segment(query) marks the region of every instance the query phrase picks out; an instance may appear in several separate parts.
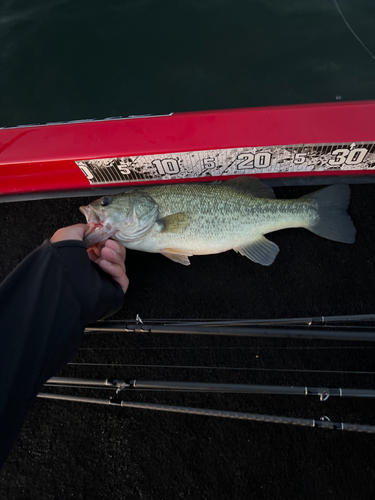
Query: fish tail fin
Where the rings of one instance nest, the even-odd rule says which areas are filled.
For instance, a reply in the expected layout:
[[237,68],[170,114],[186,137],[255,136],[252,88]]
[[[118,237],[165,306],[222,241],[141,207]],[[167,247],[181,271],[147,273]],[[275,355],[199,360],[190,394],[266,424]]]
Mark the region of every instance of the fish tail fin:
[[356,229],[350,217],[346,212],[350,199],[350,189],[348,185],[344,184],[337,184],[322,189],[308,195],[303,196],[301,200],[309,200],[316,201],[318,218],[316,222],[306,227],[310,231],[322,237],[335,241],[346,243],[354,243],[356,234]]

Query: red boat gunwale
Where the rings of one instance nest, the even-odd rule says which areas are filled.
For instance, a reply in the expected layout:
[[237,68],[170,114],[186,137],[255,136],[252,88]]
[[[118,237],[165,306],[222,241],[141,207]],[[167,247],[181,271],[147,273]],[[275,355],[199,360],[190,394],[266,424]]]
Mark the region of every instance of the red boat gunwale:
[[[77,165],[76,160],[120,157],[258,146],[285,146],[289,145],[370,142],[375,142],[375,101],[332,103],[197,112],[187,113],[175,113],[164,116],[138,117],[27,126],[0,129],[0,197],[25,193],[41,193],[86,190],[92,193],[92,187]],[[313,175],[332,175],[332,172],[309,172],[300,174],[286,172],[282,174],[267,174],[266,177]],[[368,170],[346,171],[345,175],[373,174]],[[131,185],[148,183],[141,180]],[[119,182],[120,187],[127,184]]]

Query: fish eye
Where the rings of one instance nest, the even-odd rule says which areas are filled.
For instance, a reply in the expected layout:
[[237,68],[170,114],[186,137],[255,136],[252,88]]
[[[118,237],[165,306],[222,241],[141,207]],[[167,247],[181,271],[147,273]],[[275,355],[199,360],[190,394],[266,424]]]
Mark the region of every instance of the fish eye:
[[108,197],[103,197],[100,201],[101,206],[106,207],[104,206],[108,206],[111,202],[111,199]]

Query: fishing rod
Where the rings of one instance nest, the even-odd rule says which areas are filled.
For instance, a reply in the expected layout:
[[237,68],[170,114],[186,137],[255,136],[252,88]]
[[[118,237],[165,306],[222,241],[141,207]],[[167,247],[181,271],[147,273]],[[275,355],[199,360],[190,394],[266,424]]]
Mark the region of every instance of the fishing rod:
[[375,314],[368,314],[366,315],[351,315],[329,316],[302,317],[296,318],[257,319],[237,320],[205,320],[201,321],[171,322],[168,324],[176,324],[180,326],[184,324],[191,326],[201,326],[205,325],[210,326],[240,326],[251,325],[255,326],[260,325],[270,325],[287,326],[297,324],[309,326],[328,326],[326,325],[334,326],[333,323],[341,323],[375,322]]
[[[259,319],[233,320],[181,320],[174,319],[154,320],[147,320],[152,324],[161,324],[183,326],[241,326],[250,325],[254,326],[261,325],[271,325],[288,326],[294,324],[304,324],[308,326],[325,326],[334,323],[375,322],[375,314],[361,314],[359,315],[347,315],[325,316],[317,316],[293,318]],[[93,329],[99,327],[115,326],[121,324],[131,323],[131,320],[120,322],[113,320],[97,321],[94,325],[89,325],[85,331],[101,331]],[[136,325],[144,324],[144,322],[137,313],[136,320]]]
[[202,335],[225,336],[250,337],[277,338],[327,340],[352,341],[364,341],[375,342],[375,331],[319,330],[313,330],[309,328],[283,328],[251,327],[221,326],[216,323],[212,326],[202,325],[192,325],[186,324],[182,325],[156,324],[152,325],[144,323],[133,323],[113,322],[109,323],[103,322],[103,324],[88,326],[85,330],[86,333],[96,333],[100,332],[154,334]]
[[79,362],[70,362],[66,365],[76,367],[92,367],[131,368],[142,368],[165,369],[200,370],[216,371],[218,370],[227,371],[235,371],[268,372],[291,373],[327,374],[332,375],[338,374],[343,375],[360,375],[373,376],[375,375],[375,371],[361,370],[350,370],[308,369],[301,369],[297,368],[293,369],[285,368],[270,368],[258,367],[224,366],[187,365],[176,365],[154,364],[119,363],[101,363]]
[[313,396],[319,396],[321,401],[326,401],[330,396],[341,397],[375,398],[375,390],[367,389],[339,388],[314,387],[302,386],[289,386],[244,384],[205,383],[191,382],[169,381],[141,380],[131,379],[125,380],[121,380],[113,378],[101,379],[71,378],[73,377],[52,377],[47,381],[46,386],[79,386],[80,388],[101,387],[109,387],[117,389],[116,393],[125,390],[148,389],[156,390],[202,392],[231,393],[267,394]]
[[319,420],[298,418],[282,416],[256,414],[250,413],[218,410],[168,405],[149,403],[130,402],[119,399],[108,399],[92,398],[80,396],[71,396],[43,393],[39,393],[37,397],[58,400],[66,400],[76,402],[80,402],[123,407],[129,408],[140,409],[197,415],[218,417],[270,423],[277,423],[331,429],[370,433],[375,434],[375,426],[331,421],[324,416]]
[[[108,378],[102,379],[91,379],[67,377],[53,377],[44,385],[57,388],[67,387],[79,389],[104,389],[116,391],[116,398],[104,399],[70,395],[42,393],[38,397],[134,408],[212,416],[217,416],[265,422],[274,422],[317,427],[375,433],[375,426],[351,424],[342,422],[330,422],[325,416],[323,420],[303,419],[280,416],[234,412],[156,404],[129,402],[118,398],[119,393],[125,391],[149,391],[245,394],[303,396],[314,396],[325,402],[329,397],[375,399],[375,390],[365,389],[326,387],[237,384],[227,384],[169,381]],[[136,321],[101,321],[87,327],[85,333],[160,333],[199,335],[224,335],[240,337],[257,337],[334,340],[375,341],[375,330],[371,324],[375,319],[375,314],[363,315],[329,316],[251,320],[196,321],[180,320],[155,320],[151,323],[144,321],[137,314]],[[350,324],[348,331],[343,329]]]

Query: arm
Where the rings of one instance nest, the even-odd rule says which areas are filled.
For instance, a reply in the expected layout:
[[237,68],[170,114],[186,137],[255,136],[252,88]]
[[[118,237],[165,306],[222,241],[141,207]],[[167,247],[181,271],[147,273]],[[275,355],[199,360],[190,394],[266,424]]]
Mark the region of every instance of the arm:
[[116,242],[108,242],[100,248],[88,252],[82,240],[86,226],[81,224],[57,231],[54,236],[26,258],[0,286],[0,323],[1,327],[0,338],[0,467],[4,461],[19,430],[28,409],[44,382],[73,357],[79,346],[86,325],[113,313],[121,307],[128,284],[124,266],[125,249]]
[[[113,279],[119,283],[124,293],[126,293],[129,283],[126,273],[125,264],[126,250],[121,244],[112,240],[106,240],[106,241],[88,250],[88,255],[91,261],[92,261],[99,265],[102,270],[110,275]],[[76,225],[59,229],[53,236],[51,239],[51,243],[55,243],[60,241],[71,240],[82,241],[87,228],[87,224],[78,224]]]

